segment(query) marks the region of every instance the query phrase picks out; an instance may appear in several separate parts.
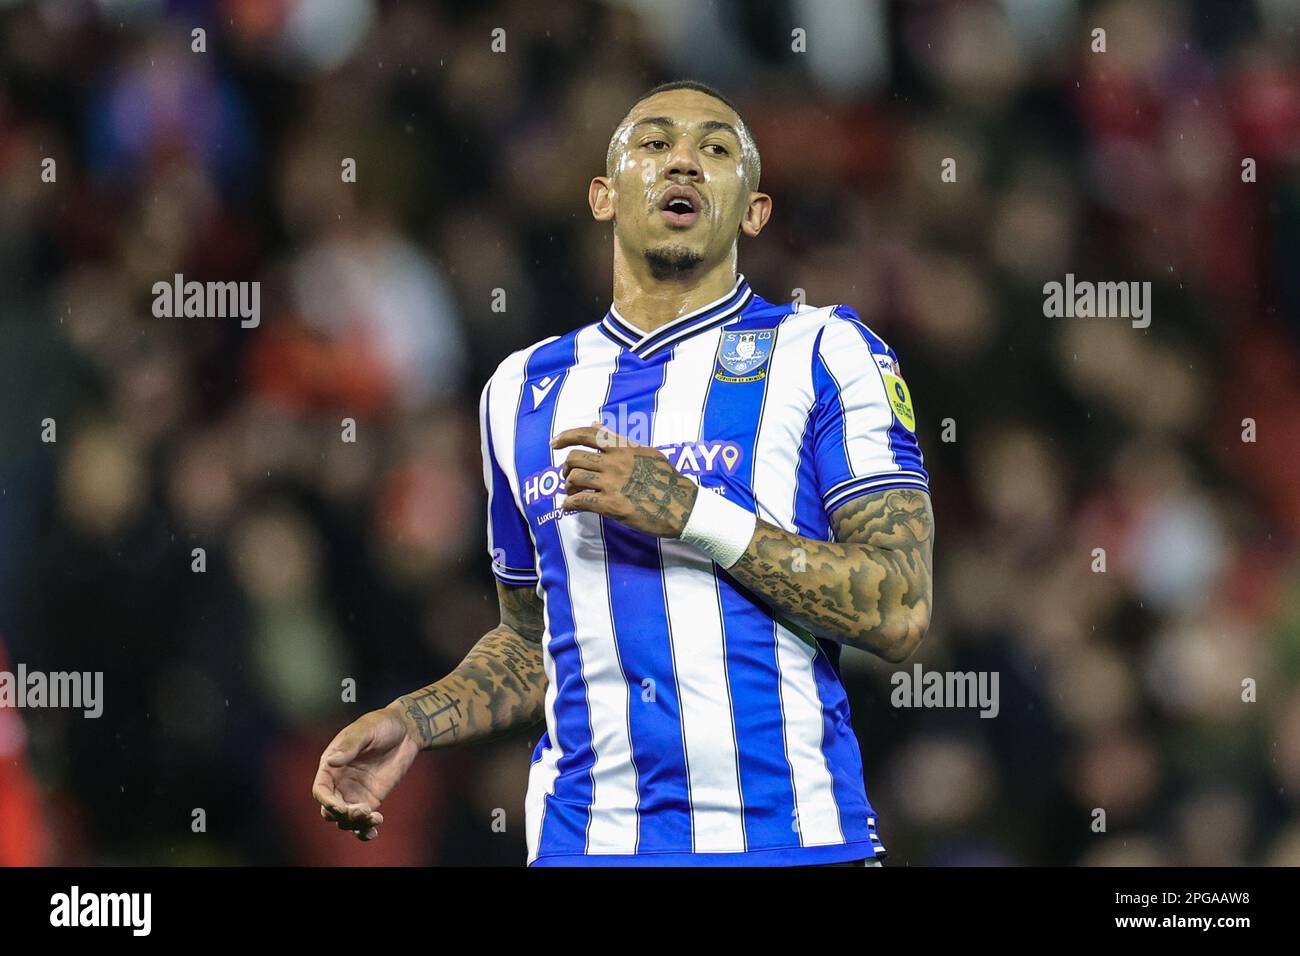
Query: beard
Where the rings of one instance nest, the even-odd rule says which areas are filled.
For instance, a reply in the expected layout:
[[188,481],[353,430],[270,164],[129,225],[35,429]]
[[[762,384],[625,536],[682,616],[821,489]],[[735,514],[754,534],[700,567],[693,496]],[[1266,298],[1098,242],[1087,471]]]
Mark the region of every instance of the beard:
[[702,252],[677,244],[669,244],[645,250],[645,258],[653,278],[657,280],[666,280],[687,275],[704,260]]

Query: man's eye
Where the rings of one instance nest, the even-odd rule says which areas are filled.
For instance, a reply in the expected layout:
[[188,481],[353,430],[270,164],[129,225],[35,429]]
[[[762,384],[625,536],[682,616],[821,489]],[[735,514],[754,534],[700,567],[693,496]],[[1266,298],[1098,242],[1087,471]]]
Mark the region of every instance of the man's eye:
[[709,144],[704,148],[716,151],[714,155],[728,155],[729,151],[726,147],[721,144]]
[[651,141],[648,141],[643,145],[649,148],[664,147],[668,147],[668,142],[661,140],[655,140]]

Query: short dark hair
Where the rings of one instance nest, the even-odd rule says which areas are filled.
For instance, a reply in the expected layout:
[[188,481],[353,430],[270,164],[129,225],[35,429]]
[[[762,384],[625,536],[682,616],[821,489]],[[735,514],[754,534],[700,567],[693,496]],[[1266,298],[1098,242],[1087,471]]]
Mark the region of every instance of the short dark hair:
[[[737,106],[721,92],[702,82],[690,79],[680,79],[659,84],[640,95],[628,108],[628,114],[638,104],[656,94],[682,89],[698,92],[720,101],[732,110],[738,118],[742,150],[752,155],[752,162],[745,161],[745,167],[750,189],[757,189],[761,173],[761,160],[757,144],[750,128]],[[611,137],[607,151],[607,174],[613,175],[613,161],[618,131],[622,126],[621,121]],[[749,159],[742,155],[742,159]]]
[[737,106],[722,93],[702,82],[690,79],[682,79],[663,83],[647,91],[631,104],[629,110],[645,99],[660,93],[681,89],[691,90],[705,94],[722,102],[730,108],[740,117],[741,113]]

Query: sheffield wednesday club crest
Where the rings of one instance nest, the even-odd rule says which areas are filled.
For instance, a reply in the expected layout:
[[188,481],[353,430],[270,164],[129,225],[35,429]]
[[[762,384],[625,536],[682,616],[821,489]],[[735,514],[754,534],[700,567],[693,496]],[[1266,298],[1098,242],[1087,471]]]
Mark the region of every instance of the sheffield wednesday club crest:
[[774,341],[774,329],[744,331],[730,331],[723,334],[719,347],[718,362],[721,367],[714,375],[720,381],[753,381],[762,379],[766,373],[761,368],[769,358]]

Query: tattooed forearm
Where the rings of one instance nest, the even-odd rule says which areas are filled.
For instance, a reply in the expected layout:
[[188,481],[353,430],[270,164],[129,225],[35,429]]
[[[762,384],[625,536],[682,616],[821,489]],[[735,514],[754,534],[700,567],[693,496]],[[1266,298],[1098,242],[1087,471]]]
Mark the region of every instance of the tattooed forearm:
[[423,749],[427,749],[443,741],[454,743],[464,722],[464,713],[461,699],[436,684],[401,698],[405,712],[415,724],[418,730],[418,739]]
[[449,675],[421,690],[399,698],[397,703],[405,716],[409,731],[424,750],[468,742],[491,739],[534,724],[543,719],[546,679],[543,666],[541,640],[544,628],[541,602],[530,588],[498,586],[502,612],[502,624],[485,635]]
[[542,718],[546,680],[543,669],[541,647],[505,627],[498,627],[484,636],[456,669],[439,681],[399,700],[415,731],[415,738],[423,749],[489,739],[535,723]]
[[831,518],[837,541],[824,542],[795,535],[760,519],[747,551],[727,573],[817,635],[869,650],[894,663],[910,655],[927,630],[931,612],[933,520],[928,494],[918,490],[893,489],[856,498],[839,508]]

